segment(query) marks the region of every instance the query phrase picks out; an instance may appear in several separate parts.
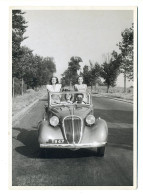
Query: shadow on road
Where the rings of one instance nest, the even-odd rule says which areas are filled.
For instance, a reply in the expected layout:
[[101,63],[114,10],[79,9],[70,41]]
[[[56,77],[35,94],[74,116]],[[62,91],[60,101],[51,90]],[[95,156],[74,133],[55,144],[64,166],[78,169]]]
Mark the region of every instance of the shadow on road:
[[41,153],[37,139],[38,139],[38,131],[36,130],[29,130],[22,128],[13,128],[13,132],[15,130],[20,132],[17,137],[13,137],[13,139],[15,139],[23,143],[25,146],[16,147],[15,150],[22,155],[32,158],[46,158],[50,159],[63,158],[80,158],[85,157],[96,156],[96,151],[91,150],[87,149],[82,149],[73,151],[68,149],[44,149]]
[[95,107],[94,112],[96,118],[100,117],[104,119],[106,122],[117,123],[124,123],[133,124],[133,113],[132,111],[118,110],[110,110],[96,109]]

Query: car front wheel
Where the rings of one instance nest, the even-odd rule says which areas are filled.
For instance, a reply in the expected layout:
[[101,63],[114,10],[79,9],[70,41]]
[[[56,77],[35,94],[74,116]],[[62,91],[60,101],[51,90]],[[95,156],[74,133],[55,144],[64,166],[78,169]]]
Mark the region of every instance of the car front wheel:
[[105,146],[97,148],[97,156],[102,157],[104,156],[105,148]]
[[45,158],[46,156],[46,149],[44,148],[39,148],[39,157],[41,158]]

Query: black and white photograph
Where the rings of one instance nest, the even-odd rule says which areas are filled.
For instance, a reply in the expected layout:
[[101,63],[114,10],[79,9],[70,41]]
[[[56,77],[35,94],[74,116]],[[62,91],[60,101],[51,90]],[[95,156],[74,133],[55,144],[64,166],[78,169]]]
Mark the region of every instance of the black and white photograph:
[[10,183],[12,187],[52,187],[61,186],[82,187],[86,186],[91,187],[113,187],[113,189],[136,189],[137,185],[137,7],[129,7],[46,7],[40,8],[36,7],[10,7],[10,30],[11,38],[10,51],[12,68],[11,77],[12,120],[11,141],[11,162]]

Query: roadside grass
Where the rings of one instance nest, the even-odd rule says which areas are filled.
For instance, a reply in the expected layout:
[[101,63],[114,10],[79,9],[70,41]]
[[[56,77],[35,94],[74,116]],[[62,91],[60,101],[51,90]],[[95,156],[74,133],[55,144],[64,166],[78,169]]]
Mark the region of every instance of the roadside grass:
[[[124,92],[124,88],[122,87],[110,87],[109,90],[108,94],[106,91],[107,91],[107,87],[105,86],[100,86],[96,87],[96,91],[94,86],[94,89],[93,87],[92,93],[96,93],[110,97],[118,98],[121,99],[133,101],[133,87],[131,87],[127,88],[127,92],[125,94]],[[91,90],[90,86],[89,88],[88,88],[90,92]]]
[[23,94],[23,96],[20,95],[13,98],[12,101],[12,116],[13,116],[23,109],[24,108],[31,104],[32,103],[36,100],[41,98],[43,96],[47,94],[46,87],[43,87],[41,88],[37,91],[31,90],[33,89],[27,90],[27,92]]
[[103,93],[101,94],[109,97],[110,97],[122,99],[126,100],[130,100],[133,101],[133,94],[125,93]]

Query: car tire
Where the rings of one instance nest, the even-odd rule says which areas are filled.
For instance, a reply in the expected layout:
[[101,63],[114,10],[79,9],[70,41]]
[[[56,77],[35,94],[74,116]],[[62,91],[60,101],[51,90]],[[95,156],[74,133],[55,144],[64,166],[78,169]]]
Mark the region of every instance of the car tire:
[[105,150],[105,146],[97,148],[97,156],[102,157],[104,156]]
[[39,157],[41,158],[45,158],[46,156],[46,149],[44,148],[40,148],[39,151]]

